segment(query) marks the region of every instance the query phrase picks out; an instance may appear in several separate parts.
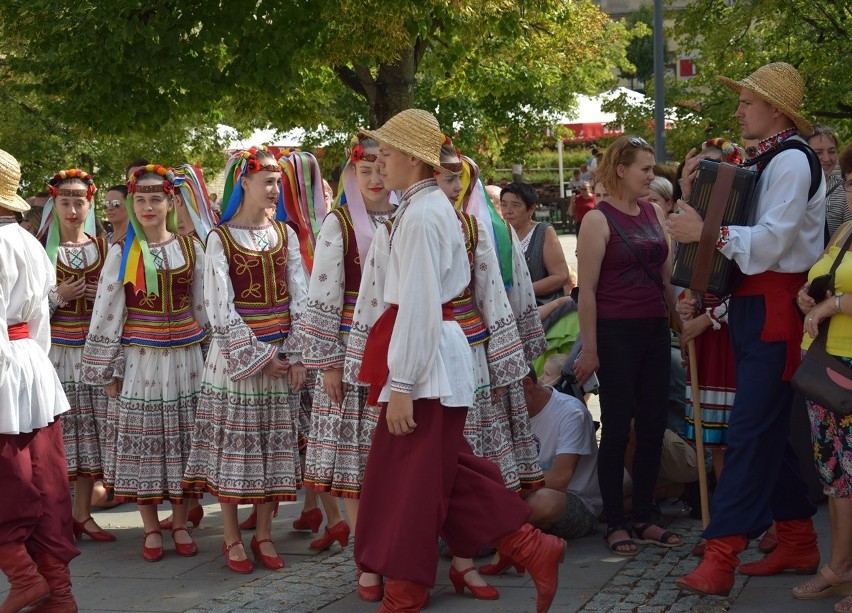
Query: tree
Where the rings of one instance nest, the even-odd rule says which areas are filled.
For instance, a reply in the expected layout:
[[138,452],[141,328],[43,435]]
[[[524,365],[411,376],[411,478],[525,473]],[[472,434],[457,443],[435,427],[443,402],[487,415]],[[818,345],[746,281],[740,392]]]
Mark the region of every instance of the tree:
[[0,38],[18,93],[37,96],[44,112],[103,134],[156,130],[165,125],[183,125],[213,115],[241,128],[275,126],[283,131],[300,125],[318,139],[352,131],[356,126],[375,127],[397,112],[416,103],[437,111],[443,126],[464,126],[461,138],[468,147],[497,146],[520,149],[539,143],[553,114],[569,109],[577,92],[594,93],[611,84],[614,67],[627,68],[625,46],[629,37],[624,25],[613,23],[589,0],[420,0],[256,0],[239,6],[219,0],[164,0],[153,5],[134,0],[115,0],[107,7],[89,0],[66,5],[48,0],[6,0],[0,4]]
[[654,67],[653,44],[653,21],[654,13],[651,5],[643,5],[640,9],[626,18],[627,25],[634,27],[634,35],[627,48],[627,57],[634,68],[621,71],[620,77],[631,80],[631,89],[635,85],[634,81],[639,79],[642,89],[646,90],[647,82],[653,78]]

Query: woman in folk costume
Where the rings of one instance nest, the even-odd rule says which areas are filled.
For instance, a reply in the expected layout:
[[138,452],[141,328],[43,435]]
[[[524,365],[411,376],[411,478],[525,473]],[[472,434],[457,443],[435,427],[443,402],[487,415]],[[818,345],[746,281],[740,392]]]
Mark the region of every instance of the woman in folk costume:
[[281,167],[270,152],[253,148],[233,155],[226,166],[225,206],[219,226],[208,236],[205,284],[208,311],[213,329],[213,341],[205,367],[191,455],[183,483],[190,496],[201,497],[206,490],[219,498],[224,522],[224,541],[222,547],[229,569],[242,574],[254,569],[243,548],[237,514],[237,504],[257,504],[256,534],[250,543],[255,558],[268,569],[282,569],[285,561],[277,555],[270,536],[274,503],[295,500],[301,477],[297,446],[297,424],[290,397],[304,386],[305,373],[296,326],[306,303],[307,284],[295,233],[284,223],[270,220],[266,212],[278,206],[281,187]]
[[26,610],[42,613],[76,613],[77,606],[72,593],[68,563],[79,554],[72,535],[71,502],[59,415],[68,413],[69,403],[48,356],[51,334],[48,296],[55,286],[55,268],[36,239],[18,223],[15,216],[31,208],[17,193],[20,180],[20,167],[16,159],[5,151],[0,151],[0,408],[0,474],[2,478],[3,501],[0,505],[0,568],[8,581],[9,589],[0,606],[0,612]]
[[[174,204],[176,215],[176,233],[196,238],[204,244],[210,231],[218,224],[218,216],[213,212],[206,186],[201,169],[190,164],[184,164],[174,168],[175,182]],[[187,523],[197,528],[200,524],[204,515],[204,509],[196,498],[190,498],[187,502]],[[159,522],[161,529],[172,530],[172,519],[171,515]]]
[[[520,465],[515,455],[508,418],[501,401],[508,385],[522,380],[518,376],[527,363],[510,303],[506,294],[494,242],[484,223],[471,214],[462,211],[460,205],[457,212],[465,236],[471,270],[471,285],[453,303],[456,318],[465,334],[473,354],[476,371],[476,388],[473,405],[468,409],[464,433],[475,454],[490,460],[499,466],[506,488],[517,492],[521,489]],[[434,169],[437,183],[452,204],[464,204],[462,178],[464,167],[461,159],[448,138],[441,151],[441,167]],[[497,599],[500,594],[478,576],[472,560],[454,557],[449,575],[458,593],[467,586],[477,599]],[[534,466],[529,466],[524,482],[527,487],[541,487],[543,480],[537,457],[533,456]]]
[[90,385],[102,385],[109,396],[119,398],[114,476],[111,484],[118,502],[136,502],[144,523],[143,558],[154,563],[164,556],[163,541],[157,515],[158,504],[169,500],[173,515],[171,533],[178,555],[193,556],[199,551],[186,528],[187,513],[181,482],[189,455],[203,361],[202,344],[208,335],[203,286],[204,252],[199,240],[175,234],[174,177],[173,170],[150,164],[137,169],[129,179],[127,208],[130,221],[125,245],[113,245],[108,253],[83,356],[83,380]]
[[[324,220],[318,239],[305,314],[302,320],[305,362],[308,366],[319,369],[321,382],[314,394],[306,462],[306,483],[319,493],[329,517],[326,537],[340,536],[342,544],[349,536],[349,526],[341,519],[333,496],[343,498],[353,531],[357,521],[358,503],[366,458],[378,414],[376,410],[366,405],[367,387],[344,384],[343,365],[364,263],[376,229],[390,219],[395,210],[383,185],[378,163],[378,142],[360,135],[354,141],[349,160],[343,171],[339,203]],[[359,596],[375,602],[382,597],[377,577],[364,576],[359,584]],[[332,522],[336,511],[339,523]]]
[[105,476],[110,479],[110,436],[107,415],[107,397],[102,388],[88,386],[80,379],[83,348],[89,329],[98,282],[106,257],[107,247],[106,240],[95,237],[95,219],[93,197],[97,189],[91,175],[76,169],[59,171],[49,182],[50,198],[46,204],[38,237],[44,242],[49,259],[55,264],[57,285],[50,294],[51,320],[51,346],[50,355],[72,407],[62,420],[69,479],[74,482],[74,533],[78,537],[84,534],[97,541],[113,541],[116,537],[100,528],[91,516],[91,499],[95,481]]
[[[320,226],[328,210],[325,186],[318,159],[310,152],[293,151],[278,158],[282,169],[281,197],[277,209],[267,209],[269,218],[286,223],[297,235],[306,281],[310,278]],[[303,473],[314,392],[318,370],[307,366],[304,385],[299,394],[290,394],[293,414],[297,416],[299,458]],[[291,523],[295,530],[310,530],[313,534],[319,531],[323,518],[316,492],[307,488],[300,516]],[[336,538],[345,546],[348,535],[332,533],[312,542],[311,548],[323,550],[329,548]],[[241,530],[255,529],[257,521],[257,510],[254,504],[251,514],[239,524]],[[329,520],[328,527],[339,525],[338,530],[346,524],[340,524],[341,515],[336,507],[328,514]],[[273,518],[278,516],[278,504],[276,501],[273,512]]]

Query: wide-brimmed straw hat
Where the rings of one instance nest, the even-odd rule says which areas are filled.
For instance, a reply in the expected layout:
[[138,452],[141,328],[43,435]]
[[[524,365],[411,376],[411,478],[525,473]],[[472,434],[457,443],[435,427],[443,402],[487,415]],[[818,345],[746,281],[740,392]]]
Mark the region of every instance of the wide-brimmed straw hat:
[[726,77],[718,77],[720,81],[738,93],[744,88],[754,93],[766,102],[782,111],[787,117],[793,121],[799,133],[803,136],[809,136],[813,131],[812,125],[798,112],[802,105],[804,93],[804,83],[798,71],[791,65],[781,62],[764,65],[741,81],[736,81]]
[[399,113],[391,118],[382,126],[376,130],[361,130],[363,134],[373,138],[381,143],[385,143],[434,167],[441,167],[440,156],[441,147],[444,142],[444,137],[437,120],[431,113],[420,109],[409,109]]
[[10,154],[0,149],[0,207],[16,212],[25,212],[30,210],[30,206],[17,192],[20,183],[21,171],[19,162]]

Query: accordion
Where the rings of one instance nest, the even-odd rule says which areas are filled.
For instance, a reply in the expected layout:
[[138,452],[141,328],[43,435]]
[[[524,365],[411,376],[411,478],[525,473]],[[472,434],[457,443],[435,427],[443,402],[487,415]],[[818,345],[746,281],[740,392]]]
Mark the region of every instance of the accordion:
[[680,244],[674,262],[671,280],[672,285],[689,288],[701,295],[708,292],[720,298],[730,295],[743,275],[736,263],[720,254],[715,247],[721,225],[747,225],[751,211],[758,173],[727,163],[708,160],[701,160],[692,191],[691,206],[704,218],[704,227],[700,242]]

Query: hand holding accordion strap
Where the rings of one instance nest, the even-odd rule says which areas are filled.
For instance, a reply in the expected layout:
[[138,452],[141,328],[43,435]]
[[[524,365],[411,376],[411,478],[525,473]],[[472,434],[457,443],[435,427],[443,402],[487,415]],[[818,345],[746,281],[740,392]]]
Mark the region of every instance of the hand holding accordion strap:
[[[852,369],[826,351],[827,337],[831,318],[827,318],[819,325],[819,331],[791,380],[793,387],[811,401],[840,415],[852,415]],[[829,287],[833,294],[835,285],[834,280],[836,271],[852,243],[852,231],[841,248],[829,272]]]

